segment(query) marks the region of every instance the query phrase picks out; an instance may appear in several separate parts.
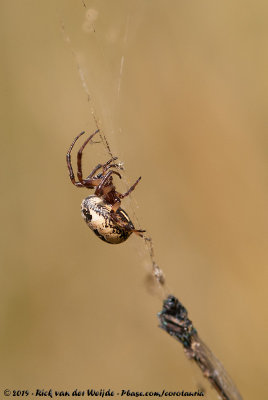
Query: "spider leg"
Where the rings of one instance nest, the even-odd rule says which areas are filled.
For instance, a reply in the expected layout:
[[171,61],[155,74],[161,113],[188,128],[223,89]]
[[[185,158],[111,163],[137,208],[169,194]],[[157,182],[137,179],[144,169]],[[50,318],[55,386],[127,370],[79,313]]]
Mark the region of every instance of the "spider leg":
[[92,189],[96,187],[97,186],[99,186],[102,180],[101,178],[92,178],[94,179],[83,180],[83,183],[84,187],[89,188],[87,189]]
[[71,159],[71,152],[74,146],[74,145],[80,136],[84,134],[85,133],[84,131],[75,137],[75,138],[71,144],[71,145],[66,155],[67,166],[69,171],[69,176],[71,181],[75,186],[79,187],[83,187],[83,186],[80,182],[76,182],[72,166]]
[[136,186],[139,182],[141,179],[141,177],[139,177],[135,183],[130,187],[128,191],[123,194],[121,194],[119,193],[118,195],[120,199],[122,199],[127,196],[134,190]]
[[122,199],[130,194],[135,188],[138,183],[141,179],[141,177],[139,177],[135,183],[130,187],[128,191],[123,194],[116,192],[116,199],[112,207],[112,212],[114,212],[115,213],[118,209],[120,207],[121,203],[120,199]]
[[117,168],[123,170],[123,169],[122,165],[118,164],[112,164],[108,165],[105,169],[105,171],[106,171],[111,168]]
[[[98,164],[87,177],[86,179],[83,179],[83,185],[88,188],[92,188],[96,186],[99,186],[102,180],[105,175],[101,174],[99,178],[95,177],[94,176],[99,169],[103,168],[103,172],[105,172],[109,169],[115,167],[121,168],[118,164],[112,164],[110,163],[118,158],[114,157],[104,164]],[[103,193],[104,195],[110,191],[111,190],[110,186],[106,186],[108,187],[103,188]],[[116,173],[115,170],[114,173]]]
[[92,178],[95,174],[102,166],[102,164],[98,164],[91,172],[87,177],[85,180],[85,181]]
[[98,164],[87,177],[85,180],[85,181],[93,177],[99,169],[103,168],[104,173],[107,169],[114,168],[114,167],[117,168],[122,169],[122,167],[118,164],[110,164],[111,162],[116,160],[119,157],[115,157],[111,159],[104,164]]
[[79,182],[80,185],[85,187],[87,188],[91,188],[91,189],[100,184],[101,180],[101,178],[94,178],[95,173],[102,167],[102,164],[98,164],[87,177],[84,181],[83,179],[83,185]]
[[[99,131],[99,129],[98,128],[95,132],[88,137],[79,150],[77,154],[77,176],[79,181],[83,186],[85,182],[83,179],[82,168],[82,153],[85,147],[88,143]],[[87,187],[89,187],[89,182],[87,182]],[[95,186],[97,185],[93,185],[91,186]]]
[[[118,158],[119,157],[114,157],[109,160],[104,164],[103,165],[103,169],[104,171],[109,168],[111,168],[110,162],[111,163],[113,161],[117,160]],[[109,166],[108,168],[106,167]],[[115,165],[114,163],[113,165]]]
[[111,170],[110,170],[103,176],[100,183],[96,189],[95,194],[100,197],[101,196],[105,193],[106,194],[113,190],[114,186],[112,185],[106,185],[108,180],[111,176],[112,174],[116,174],[121,180],[121,176],[117,171]]
[[132,231],[134,233],[143,238],[145,238],[145,237],[142,233],[146,232],[146,230],[136,230],[136,229]]
[[[119,198],[117,200],[116,199],[114,204],[113,204],[111,212],[113,213],[117,213],[116,212],[120,206],[121,204],[121,202]],[[118,196],[118,193],[117,194]]]

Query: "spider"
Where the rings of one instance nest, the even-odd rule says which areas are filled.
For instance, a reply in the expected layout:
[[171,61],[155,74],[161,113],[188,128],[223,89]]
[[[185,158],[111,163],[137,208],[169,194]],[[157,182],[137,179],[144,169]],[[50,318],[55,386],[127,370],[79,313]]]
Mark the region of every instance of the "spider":
[[82,216],[87,224],[101,240],[111,244],[116,244],[124,242],[133,233],[143,237],[144,230],[137,230],[134,226],[126,212],[120,207],[122,199],[129,195],[135,188],[141,178],[140,176],[134,184],[130,187],[128,191],[122,194],[116,191],[113,181],[113,175],[117,175],[121,179],[120,173],[111,168],[123,168],[118,164],[114,163],[118,157],[113,157],[104,164],[98,164],[85,179],[83,176],[82,169],[82,154],[85,147],[99,131],[98,129],[86,139],[77,154],[77,176],[78,180],[76,182],[71,161],[71,152],[76,142],[85,132],[81,132],[73,141],[66,155],[67,165],[71,182],[77,187],[84,187],[88,189],[95,189],[94,195],[88,196],[82,201],[81,208]]

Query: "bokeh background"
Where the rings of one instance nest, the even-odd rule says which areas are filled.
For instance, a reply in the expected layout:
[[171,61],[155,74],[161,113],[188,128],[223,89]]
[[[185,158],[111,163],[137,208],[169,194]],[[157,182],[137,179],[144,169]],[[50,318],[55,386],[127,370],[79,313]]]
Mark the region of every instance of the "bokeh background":
[[[207,399],[217,398],[196,368],[186,358],[180,345],[158,328],[157,313],[161,308],[161,297],[151,295],[146,288],[145,279],[151,261],[142,240],[133,236],[122,245],[110,246],[99,240],[87,227],[80,215],[80,202],[89,192],[71,186],[65,163],[65,153],[74,136],[84,129],[91,133],[95,128],[92,109],[107,137],[112,150],[124,163],[126,172],[121,189],[142,174],[142,179],[131,199],[124,201],[124,207],[139,225],[152,235],[157,261],[165,273],[169,290],[185,304],[200,335],[226,367],[245,399],[267,398],[267,224],[267,136],[268,4],[263,1],[246,1],[100,0],[68,1],[1,0],[0,24],[1,62],[1,335],[1,389],[41,389],[68,390],[94,388],[144,390],[192,390],[205,386]],[[90,171],[98,162],[107,160],[107,152],[101,143],[87,149],[84,160],[85,170]]]

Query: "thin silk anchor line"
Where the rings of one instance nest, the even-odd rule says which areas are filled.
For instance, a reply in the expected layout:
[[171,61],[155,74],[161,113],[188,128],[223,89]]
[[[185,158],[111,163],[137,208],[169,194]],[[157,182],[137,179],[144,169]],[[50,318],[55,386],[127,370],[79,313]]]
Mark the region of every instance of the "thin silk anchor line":
[[[63,22],[61,22],[61,28],[64,40],[70,48],[73,57],[76,63],[78,73],[81,83],[83,89],[87,96],[87,100],[89,104],[91,114],[93,118],[96,128],[100,133],[100,137],[103,145],[106,150],[111,158],[114,158],[114,156],[107,138],[101,126],[101,121],[97,118],[97,114],[94,108],[91,95],[83,69],[80,64],[78,56],[72,45],[70,37],[67,33]],[[152,273],[152,277],[159,287],[164,287],[165,280],[163,272],[158,265],[155,260],[154,253],[154,248],[152,239],[148,234],[143,236],[145,247],[149,255],[151,261]],[[137,215],[133,209],[134,216],[140,227]],[[122,75],[123,66],[121,62],[120,71],[120,75]],[[126,42],[127,34],[126,32],[125,40]],[[128,28],[128,22],[127,24],[127,30]]]
[[[196,330],[187,316],[187,311],[179,301],[179,300],[170,295],[164,302],[163,310],[159,313],[160,326],[168,333],[182,343],[185,351],[188,357],[196,362],[206,378],[211,382],[212,386],[216,389],[222,400],[243,400],[231,379],[227,374],[222,365],[216,358],[206,345],[202,342],[198,335]],[[64,25],[62,23],[62,30],[64,38],[69,47],[77,65],[78,74],[84,91],[85,91],[92,116],[94,120],[96,127],[100,132],[101,141],[111,158],[114,158],[113,154],[106,136],[101,128],[101,121],[97,118],[89,88],[88,87],[84,71],[80,64],[77,54],[73,48],[69,36],[66,34]],[[164,288],[165,279],[162,271],[157,264],[155,260],[152,238],[144,235],[144,240],[145,246],[150,257],[152,268],[152,276],[154,280],[160,287]],[[119,82],[118,87],[118,95],[119,97],[123,69],[124,65],[124,58],[121,59]],[[135,211],[133,211],[135,218],[138,221]]]

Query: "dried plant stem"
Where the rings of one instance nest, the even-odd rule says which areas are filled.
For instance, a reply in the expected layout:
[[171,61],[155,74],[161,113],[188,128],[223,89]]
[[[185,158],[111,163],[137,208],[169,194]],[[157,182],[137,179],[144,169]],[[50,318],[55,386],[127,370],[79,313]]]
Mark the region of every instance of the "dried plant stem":
[[162,310],[158,315],[160,323],[160,327],[172,336],[182,343],[185,352],[188,358],[195,361],[198,366],[202,371],[204,376],[209,380],[213,387],[218,393],[222,400],[242,400],[242,398],[236,387],[220,362],[213,354],[210,350],[202,341],[193,325],[191,320],[188,319],[188,312],[176,297],[169,295],[164,301]]

